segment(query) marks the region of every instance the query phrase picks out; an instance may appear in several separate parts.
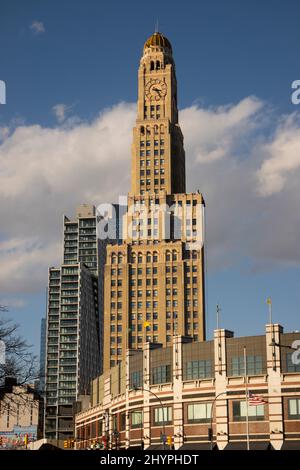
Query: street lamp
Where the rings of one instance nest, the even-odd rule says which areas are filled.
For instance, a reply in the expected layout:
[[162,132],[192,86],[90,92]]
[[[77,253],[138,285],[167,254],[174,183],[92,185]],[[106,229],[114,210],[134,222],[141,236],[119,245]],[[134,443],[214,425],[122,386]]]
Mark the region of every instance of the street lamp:
[[146,389],[142,387],[138,387],[134,385],[133,388],[135,391],[139,390],[148,392],[152,394],[160,403],[162,408],[163,428],[163,448],[165,451],[165,438],[166,440],[165,427],[164,410],[163,404],[161,400],[154,392],[149,389]]
[[213,410],[217,399],[222,395],[228,394],[227,393],[227,391],[217,394],[212,403],[211,409],[210,422],[210,428],[208,429],[210,444],[210,450],[213,450]]

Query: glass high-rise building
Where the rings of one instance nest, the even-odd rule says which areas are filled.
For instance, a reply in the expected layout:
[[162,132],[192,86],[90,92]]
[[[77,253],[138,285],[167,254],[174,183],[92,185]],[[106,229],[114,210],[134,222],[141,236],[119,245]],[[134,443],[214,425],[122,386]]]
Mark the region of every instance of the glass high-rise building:
[[102,347],[103,341],[102,334],[103,312],[102,300],[103,296],[102,278],[104,259],[104,243],[97,239],[96,230],[96,212],[94,207],[89,205],[82,205],[78,207],[75,219],[64,218],[64,239],[63,262],[60,267],[51,267],[49,271],[48,294],[48,306],[46,340],[45,385],[45,437],[49,439],[64,440],[73,435],[73,405],[80,395],[88,394],[91,379],[100,374],[102,369]]

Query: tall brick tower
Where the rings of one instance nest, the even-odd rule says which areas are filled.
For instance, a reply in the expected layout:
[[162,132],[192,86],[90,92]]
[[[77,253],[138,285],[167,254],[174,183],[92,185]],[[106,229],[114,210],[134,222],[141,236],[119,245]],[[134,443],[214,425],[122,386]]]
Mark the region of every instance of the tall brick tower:
[[136,125],[133,130],[132,157],[132,184],[128,199],[128,209],[125,217],[123,243],[118,245],[108,245],[106,254],[104,300],[104,371],[125,359],[126,348],[140,349],[145,341],[161,343],[165,346],[171,345],[172,334],[190,335],[197,340],[205,340],[204,258],[203,229],[204,200],[200,192],[186,194],[185,157],[182,134],[178,121],[177,94],[177,82],[171,44],[167,38],[157,31],[145,43],[138,73],[138,96]]

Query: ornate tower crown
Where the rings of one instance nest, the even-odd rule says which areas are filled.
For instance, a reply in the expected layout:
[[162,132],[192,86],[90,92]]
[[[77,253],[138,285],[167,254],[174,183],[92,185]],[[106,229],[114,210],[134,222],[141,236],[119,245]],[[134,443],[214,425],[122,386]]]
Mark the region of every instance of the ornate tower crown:
[[185,157],[183,145],[183,137],[178,122],[177,93],[177,85],[174,60],[172,54],[172,47],[170,42],[161,32],[155,32],[145,42],[139,68],[138,79],[138,96],[136,125],[133,132],[132,159],[132,194],[139,195],[164,193],[168,194],[185,192]]
[[155,48],[168,49],[172,54],[172,47],[170,42],[163,34],[159,32],[156,32],[150,36],[147,40],[144,45],[144,51],[149,48],[151,49]]

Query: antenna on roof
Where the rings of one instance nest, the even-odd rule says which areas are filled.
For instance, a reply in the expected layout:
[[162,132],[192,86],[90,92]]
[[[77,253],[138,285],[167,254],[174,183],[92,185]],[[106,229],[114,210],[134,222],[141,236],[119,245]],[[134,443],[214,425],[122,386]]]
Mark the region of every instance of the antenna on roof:
[[155,25],[155,33],[158,33],[159,24],[159,20],[157,18]]

